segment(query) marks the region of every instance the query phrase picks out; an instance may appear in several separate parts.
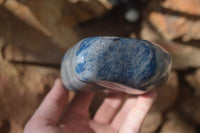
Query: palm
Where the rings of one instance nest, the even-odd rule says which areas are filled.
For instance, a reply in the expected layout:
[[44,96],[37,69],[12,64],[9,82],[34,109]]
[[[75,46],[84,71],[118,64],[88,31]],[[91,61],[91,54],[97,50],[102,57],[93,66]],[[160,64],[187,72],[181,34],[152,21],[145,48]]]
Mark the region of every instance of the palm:
[[124,104],[121,108],[121,106],[124,98],[124,94],[113,94],[107,97],[97,111],[93,118],[89,120],[88,113],[88,109],[90,105],[93,95],[92,93],[78,93],[70,104],[67,109],[65,109],[68,102],[68,92],[64,90],[60,81],[57,81],[52,89],[33,116],[25,126],[24,133],[117,133],[115,132],[124,133],[128,133],[130,132],[135,133],[139,132],[140,127],[147,112],[155,99],[155,91],[138,97],[134,96],[130,97]]
[[[96,131],[100,132],[99,129],[103,130],[102,131],[102,133],[115,133],[115,131],[112,127],[107,124],[103,124],[90,119],[89,120],[87,116],[85,116],[77,114],[73,114],[69,116],[68,115],[67,121],[65,121],[61,122],[61,128],[65,128],[64,132],[62,133],[66,133],[66,131],[71,131],[68,133],[96,133]],[[59,131],[58,133],[60,133]]]
[[[44,126],[41,127],[36,129],[36,131],[34,131],[32,130],[33,133],[35,132],[40,133],[59,133],[66,133],[67,130],[67,133],[93,133],[97,132],[94,130],[98,130],[101,129],[101,131],[99,132],[106,133],[115,133],[115,131],[112,127],[107,124],[104,124],[96,122],[93,120],[88,119],[88,117],[79,115],[80,114],[73,114],[69,116],[67,121],[63,121],[58,125],[49,125],[44,127]],[[96,126],[96,129],[92,129],[95,128]],[[93,127],[90,126],[94,125],[93,126]]]

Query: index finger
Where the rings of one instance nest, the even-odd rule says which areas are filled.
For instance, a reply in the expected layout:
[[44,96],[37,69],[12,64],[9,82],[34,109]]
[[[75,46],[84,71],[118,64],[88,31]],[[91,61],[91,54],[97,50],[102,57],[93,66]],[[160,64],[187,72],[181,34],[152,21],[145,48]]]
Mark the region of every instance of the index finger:
[[142,124],[143,121],[147,113],[155,100],[157,95],[155,91],[153,91],[146,94],[142,94],[144,95],[139,96],[134,106],[132,107],[127,115],[125,120],[121,128],[119,133],[138,133]]
[[52,89],[51,90],[44,99],[40,106],[39,107],[34,114],[30,121],[37,122],[34,124],[41,125],[56,125],[59,121],[65,107],[68,102],[68,98],[69,92],[64,89],[63,87],[60,79],[57,79]]

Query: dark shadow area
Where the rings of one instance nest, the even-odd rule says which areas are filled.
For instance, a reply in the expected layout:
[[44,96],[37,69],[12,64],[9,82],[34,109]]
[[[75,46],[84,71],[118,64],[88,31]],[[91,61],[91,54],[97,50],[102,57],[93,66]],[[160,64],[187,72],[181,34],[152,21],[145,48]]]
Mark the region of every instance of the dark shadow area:
[[197,125],[196,128],[196,133],[200,133],[200,125]]
[[183,44],[184,45],[188,45],[200,48],[200,40],[193,40],[187,41],[183,41],[181,37],[175,39],[172,41]]
[[139,28],[139,26],[137,26],[137,27],[132,24],[125,21],[123,17],[123,14],[119,13],[119,10],[122,8],[118,7],[120,8],[114,9],[114,10],[110,12],[106,15],[100,18],[91,20],[84,23],[80,24],[80,28],[82,32],[82,36],[81,37],[83,38],[91,36],[115,36],[128,37],[133,30],[134,28],[135,30]]
[[2,119],[2,122],[0,126],[0,133],[9,133],[11,128],[10,122],[8,120],[4,119],[3,121]]
[[160,11],[165,14],[171,15],[179,17],[186,17],[187,19],[194,20],[199,20],[200,18],[200,16],[198,15],[193,15],[182,12],[176,11],[162,7],[161,7]]
[[[91,36],[112,36],[129,37],[131,33],[135,33],[136,37],[139,38],[140,38],[140,32],[142,25],[143,17],[143,13],[146,8],[147,2],[143,3],[139,0],[134,0],[136,1],[129,1],[128,5],[127,3],[119,2],[120,3],[116,6],[104,16],[100,18],[93,19],[84,23],[80,24],[80,28],[82,32],[81,38],[83,38]],[[126,11],[131,8],[137,9],[140,15],[139,20],[133,23],[127,21],[124,16]],[[117,1],[121,1],[119,0],[114,0]]]

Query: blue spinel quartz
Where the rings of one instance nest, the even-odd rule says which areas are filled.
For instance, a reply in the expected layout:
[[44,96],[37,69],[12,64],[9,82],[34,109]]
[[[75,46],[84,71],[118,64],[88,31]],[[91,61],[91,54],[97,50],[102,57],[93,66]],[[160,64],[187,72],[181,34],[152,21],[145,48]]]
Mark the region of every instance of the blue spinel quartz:
[[[110,88],[114,85],[114,90],[119,90],[130,93],[142,93],[153,89],[163,84],[167,80],[171,67],[171,58],[169,54],[163,49],[156,45],[144,40],[124,38],[118,37],[91,37],[82,40],[69,50],[68,50],[63,59],[61,69],[61,75],[64,86],[69,90],[80,90],[84,87],[89,83],[97,84],[102,86],[106,83],[106,87]],[[109,83],[111,86],[109,87]]]

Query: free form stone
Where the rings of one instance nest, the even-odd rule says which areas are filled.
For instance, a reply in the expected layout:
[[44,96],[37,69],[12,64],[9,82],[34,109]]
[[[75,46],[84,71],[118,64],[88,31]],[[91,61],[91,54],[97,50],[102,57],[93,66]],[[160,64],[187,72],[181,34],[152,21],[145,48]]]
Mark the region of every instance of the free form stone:
[[63,59],[61,70],[61,74],[63,83],[66,88],[70,90],[79,90],[86,86],[88,83],[97,84],[111,89],[123,91],[129,93],[136,94],[140,94],[157,87],[164,83],[168,77],[171,66],[171,57],[166,51],[159,47],[147,41],[136,39],[132,39],[116,37],[91,37],[82,40],[69,50],[68,50]]

